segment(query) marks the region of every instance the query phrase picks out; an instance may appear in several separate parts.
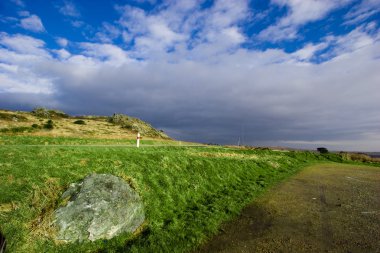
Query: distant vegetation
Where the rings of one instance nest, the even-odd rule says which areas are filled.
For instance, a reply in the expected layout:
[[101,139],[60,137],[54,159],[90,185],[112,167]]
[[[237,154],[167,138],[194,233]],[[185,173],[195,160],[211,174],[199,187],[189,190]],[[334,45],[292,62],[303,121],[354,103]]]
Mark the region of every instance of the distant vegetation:
[[119,125],[123,128],[133,130],[131,131],[139,132],[140,134],[154,137],[169,138],[163,131],[155,129],[149,124],[139,119],[122,114],[114,114],[113,116],[108,118],[109,122],[114,124]]
[[322,154],[327,154],[328,153],[328,149],[324,147],[321,147],[317,148],[317,151]]
[[29,133],[33,131],[34,131],[34,129],[30,127],[26,127],[23,126],[19,127],[3,128],[0,129],[0,133],[20,133],[29,132]]
[[50,130],[54,128],[54,124],[52,120],[50,118],[43,126],[43,128]]
[[27,118],[21,115],[16,114],[12,113],[10,113],[0,112],[0,120],[13,121],[17,122],[20,121],[26,121],[27,119]]
[[77,120],[72,123],[80,125],[85,125],[86,124],[84,120]]
[[[100,138],[104,137],[111,138],[131,138],[135,139],[138,131],[146,141],[147,138],[154,139],[171,139],[162,130],[158,130],[154,128],[149,124],[139,119],[121,114],[115,114],[112,116],[71,116],[62,111],[38,107],[29,112],[0,110],[0,133],[6,134],[51,135],[58,136],[62,135],[67,136],[95,137]],[[72,125],[84,125],[79,128]]]
[[374,158],[366,154],[360,153],[341,152],[340,152],[340,154],[343,158],[343,159],[351,161],[358,161],[368,163],[378,163],[380,162],[380,158]]
[[31,113],[35,116],[38,117],[50,119],[53,118],[69,118],[69,115],[63,112],[58,110],[54,110],[48,109],[42,107],[38,107],[34,109],[33,109]]

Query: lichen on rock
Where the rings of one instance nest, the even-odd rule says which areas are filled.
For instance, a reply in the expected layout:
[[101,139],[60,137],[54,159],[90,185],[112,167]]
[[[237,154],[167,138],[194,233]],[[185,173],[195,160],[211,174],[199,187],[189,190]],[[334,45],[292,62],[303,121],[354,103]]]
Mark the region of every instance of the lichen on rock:
[[68,199],[67,205],[56,210],[54,222],[58,229],[57,239],[70,242],[89,240],[94,241],[100,239],[110,239],[122,233],[132,233],[144,222],[145,218],[144,210],[142,200],[138,194],[129,184],[119,177],[107,174],[91,174],[79,183],[71,184],[67,191],[62,195],[62,199]]

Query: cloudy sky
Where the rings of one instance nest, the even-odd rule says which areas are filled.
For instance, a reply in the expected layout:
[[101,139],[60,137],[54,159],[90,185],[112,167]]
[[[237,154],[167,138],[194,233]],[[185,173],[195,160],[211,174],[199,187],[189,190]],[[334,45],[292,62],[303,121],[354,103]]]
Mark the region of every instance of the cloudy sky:
[[325,147],[338,150],[380,151],[380,0],[181,0],[136,0],[132,1],[86,0],[0,0],[0,108],[7,109],[29,110],[37,106],[60,109],[71,114],[102,114],[124,113],[146,120],[175,138],[208,143],[235,144],[258,145],[275,145],[308,148]]

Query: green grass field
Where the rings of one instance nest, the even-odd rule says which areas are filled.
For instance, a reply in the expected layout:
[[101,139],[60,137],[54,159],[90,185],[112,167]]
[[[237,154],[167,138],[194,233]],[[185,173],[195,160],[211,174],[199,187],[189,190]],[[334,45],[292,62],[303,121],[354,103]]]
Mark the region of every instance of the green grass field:
[[[0,231],[7,238],[7,252],[187,252],[193,250],[217,231],[221,223],[234,217],[255,197],[276,183],[294,174],[306,165],[322,161],[339,160],[337,155],[324,156],[310,152],[280,151],[238,149],[219,147],[143,147],[139,149],[131,147],[103,146],[29,146],[24,144],[101,144],[119,144],[108,140],[103,141],[87,139],[14,136],[0,136]],[[108,173],[120,176],[130,181],[138,191],[144,201],[147,220],[142,232],[134,235],[128,234],[109,240],[99,240],[93,243],[63,244],[54,240],[55,229],[51,225],[53,211],[59,203],[59,197],[71,183],[81,180],[90,173]],[[157,144],[154,140],[150,144]]]

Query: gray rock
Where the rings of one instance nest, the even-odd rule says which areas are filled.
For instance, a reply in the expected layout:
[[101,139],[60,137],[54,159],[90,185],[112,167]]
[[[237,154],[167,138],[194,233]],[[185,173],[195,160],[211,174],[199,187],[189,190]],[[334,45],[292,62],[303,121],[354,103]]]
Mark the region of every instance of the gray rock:
[[69,189],[62,195],[63,199],[70,198],[67,205],[56,210],[54,222],[58,229],[57,239],[71,242],[87,240],[110,239],[122,233],[127,232],[132,233],[144,222],[145,218],[142,201],[137,192],[131,188],[127,182],[120,178],[112,175],[102,174],[91,174],[85,178],[82,182],[70,185]]

